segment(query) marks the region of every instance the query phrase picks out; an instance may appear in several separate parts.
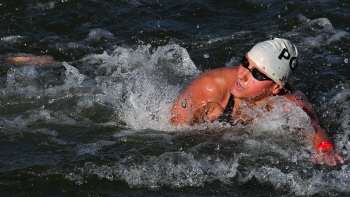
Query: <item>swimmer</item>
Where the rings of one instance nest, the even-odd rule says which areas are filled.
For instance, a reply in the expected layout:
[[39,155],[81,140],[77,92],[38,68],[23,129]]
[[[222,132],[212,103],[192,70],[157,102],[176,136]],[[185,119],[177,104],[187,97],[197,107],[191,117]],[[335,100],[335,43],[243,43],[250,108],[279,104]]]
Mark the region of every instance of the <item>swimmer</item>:
[[289,40],[276,38],[270,40],[258,43],[242,58],[241,63],[238,67],[228,67],[215,69],[205,72],[192,81],[188,88],[183,91],[173,105],[171,111],[172,115],[170,121],[174,126],[184,124],[191,125],[207,121],[211,121],[219,119],[228,112],[228,117],[246,124],[250,122],[252,118],[244,115],[244,108],[256,106],[260,106],[270,98],[277,95],[293,102],[304,110],[311,119],[311,124],[315,130],[315,134],[312,140],[318,155],[314,162],[321,163],[325,163],[331,166],[337,165],[337,162],[344,163],[343,159],[334,149],[334,145],[325,130],[320,127],[318,118],[314,110],[310,105],[304,93],[292,87],[288,82],[297,66],[297,59],[298,53],[297,49]]
[[5,58],[5,62],[17,65],[36,65],[50,63],[54,61],[54,59],[52,56],[46,55],[42,55],[36,56],[36,55],[21,53],[17,53],[19,54],[11,54],[6,56]]

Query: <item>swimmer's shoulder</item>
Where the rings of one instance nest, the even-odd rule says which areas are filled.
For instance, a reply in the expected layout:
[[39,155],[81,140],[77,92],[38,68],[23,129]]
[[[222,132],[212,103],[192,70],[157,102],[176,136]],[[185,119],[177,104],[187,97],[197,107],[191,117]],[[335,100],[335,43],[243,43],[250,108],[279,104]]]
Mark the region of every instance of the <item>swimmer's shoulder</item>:
[[200,75],[197,79],[202,80],[231,80],[237,76],[237,73],[238,67],[225,67],[221,68],[213,69],[207,71]]
[[289,83],[287,83],[283,89],[283,93],[281,95],[286,97],[288,99],[294,102],[299,105],[302,103],[307,104],[308,102],[308,100],[305,94],[301,91],[295,88]]
[[213,69],[205,72],[196,78],[190,85],[188,89],[191,93],[194,93],[199,94],[203,97],[211,98],[218,97],[222,97],[223,94],[228,94],[230,91],[231,87],[235,80],[237,74],[236,71],[238,69],[231,67],[227,67],[223,68]]

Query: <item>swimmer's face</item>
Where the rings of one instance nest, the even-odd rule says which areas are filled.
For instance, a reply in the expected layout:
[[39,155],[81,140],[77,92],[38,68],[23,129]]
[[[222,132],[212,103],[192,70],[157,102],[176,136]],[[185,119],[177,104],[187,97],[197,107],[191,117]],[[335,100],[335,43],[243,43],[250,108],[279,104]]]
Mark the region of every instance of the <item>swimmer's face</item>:
[[248,69],[244,67],[240,63],[237,74],[237,79],[232,90],[233,95],[237,98],[247,98],[252,99],[256,98],[258,99],[267,97],[278,93],[280,89],[276,92],[275,88],[280,85],[271,80],[266,80],[260,81],[254,78],[250,70],[256,69],[260,72],[266,75],[266,73],[262,70],[247,56],[247,57],[249,64],[249,69]]

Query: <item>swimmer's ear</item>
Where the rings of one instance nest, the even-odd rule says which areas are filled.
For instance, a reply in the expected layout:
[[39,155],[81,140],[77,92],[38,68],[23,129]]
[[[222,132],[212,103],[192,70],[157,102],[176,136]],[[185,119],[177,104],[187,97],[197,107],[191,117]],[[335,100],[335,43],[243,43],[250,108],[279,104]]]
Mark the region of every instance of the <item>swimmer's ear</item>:
[[276,83],[275,82],[272,88],[272,93],[275,95],[277,95],[283,88],[284,87]]

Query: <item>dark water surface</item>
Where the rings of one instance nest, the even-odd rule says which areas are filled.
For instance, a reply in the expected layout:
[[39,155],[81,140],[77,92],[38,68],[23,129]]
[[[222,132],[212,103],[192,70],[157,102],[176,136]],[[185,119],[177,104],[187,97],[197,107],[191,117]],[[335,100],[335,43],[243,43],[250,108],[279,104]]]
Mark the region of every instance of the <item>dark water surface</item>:
[[[283,1],[279,0],[261,1],[194,0],[190,1],[94,0],[21,0],[17,1],[1,0],[0,5],[0,185],[1,196],[348,196],[350,192],[349,142],[350,126],[350,112],[349,23],[350,3],[346,1]],[[272,37],[284,37],[294,42],[299,50],[300,65],[292,81],[294,86],[305,92],[318,114],[322,125],[330,134],[338,151],[345,158],[345,164],[332,167],[316,164],[311,161],[315,153],[312,147],[301,135],[301,131],[305,130],[313,134],[304,111],[290,103],[291,112],[280,110],[283,106],[276,97],[277,109],[263,117],[257,117],[252,124],[231,126],[216,122],[190,127],[175,128],[168,123],[169,109],[172,103],[193,78],[206,70],[225,66],[238,65],[240,58],[256,43]],[[15,65],[4,60],[6,56],[15,53],[27,53],[39,55],[52,55],[57,61],[41,65]],[[251,114],[260,113],[252,109]]]

